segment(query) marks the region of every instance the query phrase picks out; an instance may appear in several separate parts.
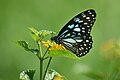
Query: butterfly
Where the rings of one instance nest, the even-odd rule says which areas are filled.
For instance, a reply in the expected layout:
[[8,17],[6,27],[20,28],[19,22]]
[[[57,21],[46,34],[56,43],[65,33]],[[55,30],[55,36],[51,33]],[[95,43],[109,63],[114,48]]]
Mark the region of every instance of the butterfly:
[[76,56],[80,57],[86,55],[92,47],[92,42],[93,44],[92,38],[91,34],[90,36],[91,30],[93,25],[96,20],[96,14],[95,10],[91,9],[84,11],[72,18],[61,30],[58,34],[58,35],[51,38],[51,41],[55,41],[57,44],[61,44],[62,45],[68,50],[74,53],[75,55],[76,53]]

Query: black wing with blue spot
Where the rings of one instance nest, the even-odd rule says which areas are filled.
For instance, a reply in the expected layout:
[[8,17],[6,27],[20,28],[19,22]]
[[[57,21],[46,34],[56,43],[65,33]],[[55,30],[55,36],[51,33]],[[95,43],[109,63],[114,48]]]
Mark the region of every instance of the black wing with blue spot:
[[88,10],[86,11],[85,11],[79,14],[70,20],[61,30],[58,35],[52,38],[50,38],[56,42],[56,43],[61,44],[67,49],[71,51],[75,54],[80,57],[83,56],[89,52],[89,51],[92,47],[92,42],[93,44],[92,37],[90,34],[92,27],[96,19],[96,14],[94,10]]

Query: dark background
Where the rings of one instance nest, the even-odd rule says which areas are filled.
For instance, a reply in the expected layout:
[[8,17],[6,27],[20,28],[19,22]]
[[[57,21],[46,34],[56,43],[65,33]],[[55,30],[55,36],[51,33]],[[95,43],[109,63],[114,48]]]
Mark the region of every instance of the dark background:
[[120,29],[119,27],[120,23],[120,13],[119,6],[120,1],[118,0],[0,0],[0,80],[18,80],[19,78],[19,74],[22,70],[27,69],[36,69],[35,78],[35,80],[39,80],[39,61],[34,54],[32,54],[13,44],[11,41],[16,40],[25,40],[29,42],[31,47],[36,47],[34,40],[30,37],[30,32],[28,28],[30,27],[34,27],[39,30],[50,30],[59,32],[60,29],[73,17],[83,11],[88,9],[92,9],[96,10],[97,16],[96,21],[92,29],[92,34],[94,43],[92,49],[89,53],[89,54],[83,57],[79,60],[77,60],[66,58],[61,57],[52,59],[51,68],[52,68],[59,72],[61,74],[68,78],[70,80],[94,80],[82,74],[83,72],[87,72],[92,70],[95,73],[103,70],[104,69],[103,64],[103,60],[100,53],[100,47],[102,43],[110,39],[119,39]]

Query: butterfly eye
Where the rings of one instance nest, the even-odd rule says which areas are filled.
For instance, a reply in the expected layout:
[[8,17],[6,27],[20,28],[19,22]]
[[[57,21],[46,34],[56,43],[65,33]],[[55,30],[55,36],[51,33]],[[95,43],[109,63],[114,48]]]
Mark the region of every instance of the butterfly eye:
[[92,27],[96,19],[96,12],[93,10],[87,10],[77,15],[68,22],[61,30],[57,36],[51,38],[51,40],[55,41],[56,43],[61,44],[67,49],[74,53],[75,55],[76,53],[76,56],[80,57],[86,55],[92,47],[92,42],[93,44],[92,37],[91,35],[90,35]]

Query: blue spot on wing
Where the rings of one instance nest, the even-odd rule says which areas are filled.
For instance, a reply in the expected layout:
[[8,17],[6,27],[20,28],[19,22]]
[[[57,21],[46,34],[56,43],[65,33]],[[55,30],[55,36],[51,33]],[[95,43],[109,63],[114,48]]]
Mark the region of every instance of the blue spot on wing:
[[74,26],[76,27],[76,28],[80,26],[78,24]]
[[74,18],[75,23],[76,22],[80,22],[80,18]]
[[67,27],[71,29],[74,27],[74,24],[70,25]]
[[74,31],[80,32],[81,29],[79,28],[74,28]]
[[67,30],[65,30],[61,35],[65,34],[65,33],[69,31]]

